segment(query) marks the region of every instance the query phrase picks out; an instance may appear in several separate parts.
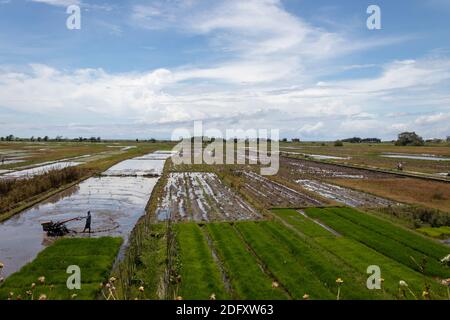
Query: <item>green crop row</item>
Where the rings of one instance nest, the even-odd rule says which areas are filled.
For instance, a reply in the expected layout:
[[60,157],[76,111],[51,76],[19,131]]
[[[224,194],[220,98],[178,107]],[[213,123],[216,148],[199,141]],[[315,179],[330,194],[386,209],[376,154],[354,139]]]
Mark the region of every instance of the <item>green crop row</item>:
[[[450,271],[448,267],[442,265],[435,259],[424,254],[389,237],[353,222],[341,216],[335,212],[337,209],[332,210],[324,209],[307,209],[306,211],[309,216],[319,219],[338,232],[345,236],[360,242],[373,249],[415,270],[423,272],[428,275],[446,278],[450,276]],[[424,265],[424,258],[427,260]]]
[[262,300],[273,299],[287,299],[290,297],[280,288],[273,287],[273,279],[263,271],[254,255],[248,251],[246,247],[233,227],[227,223],[212,223],[205,226],[212,239],[213,243],[224,266],[233,291],[233,298]]
[[179,273],[181,277],[181,281],[178,294],[185,299],[195,300],[199,299],[208,299],[213,293],[217,299],[227,299],[228,295],[224,287],[220,272],[217,265],[214,260],[202,230],[196,223],[188,223],[186,224],[179,224],[175,226],[177,237],[177,245],[180,263],[179,268]]
[[[102,237],[104,238],[90,238],[64,239],[56,241],[54,244],[44,250],[30,263],[26,265],[19,271],[8,277],[0,287],[0,300],[4,300],[8,298],[17,299],[37,299],[43,295],[52,300],[77,299],[95,299],[99,295],[101,288],[100,284],[107,281],[114,261],[122,242],[121,238]],[[69,276],[67,269],[70,265],[75,265],[79,267],[81,272],[81,290],[76,289],[69,290],[66,283]],[[31,287],[34,282],[35,286]],[[41,277],[41,281],[37,280]]]
[[361,226],[393,239],[405,245],[423,253],[430,257],[433,257],[438,260],[450,253],[449,248],[445,246],[425,238],[421,236],[373,216],[358,211],[350,208],[330,208],[329,210]]

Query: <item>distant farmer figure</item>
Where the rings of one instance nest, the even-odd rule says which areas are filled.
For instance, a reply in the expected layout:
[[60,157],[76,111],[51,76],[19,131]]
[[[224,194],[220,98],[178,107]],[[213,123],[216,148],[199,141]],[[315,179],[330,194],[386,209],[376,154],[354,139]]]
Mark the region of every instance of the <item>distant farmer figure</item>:
[[1,164],[3,165],[5,161],[5,160],[4,156],[0,156],[1,160]]
[[403,169],[403,165],[400,161],[397,165],[397,169],[400,171],[404,170]]
[[88,211],[86,219],[86,223],[84,228],[83,233],[86,232],[87,229],[89,229],[89,233],[91,233],[91,215],[90,211]]

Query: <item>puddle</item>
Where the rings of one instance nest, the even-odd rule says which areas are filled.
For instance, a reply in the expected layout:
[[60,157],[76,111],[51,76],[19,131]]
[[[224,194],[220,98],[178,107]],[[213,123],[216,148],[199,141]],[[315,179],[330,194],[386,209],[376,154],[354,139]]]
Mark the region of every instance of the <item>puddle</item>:
[[141,176],[160,175],[164,167],[165,160],[133,159],[129,159],[131,160],[126,160],[112,167],[103,173],[103,175],[110,176]]
[[436,175],[446,177],[450,177],[450,172],[446,172],[442,173],[436,173]]
[[32,177],[38,175],[43,174],[51,170],[56,170],[63,169],[68,167],[77,166],[81,164],[82,163],[76,162],[59,162],[51,164],[36,167],[29,169],[11,172],[6,174],[2,175],[2,178],[25,178]]
[[11,172],[11,170],[0,170],[0,175]]
[[288,152],[282,151],[282,153],[288,154],[301,155],[308,158],[309,157],[320,160],[332,159],[337,160],[348,160],[352,158],[350,157],[344,157],[328,155],[311,154],[296,152]]
[[334,200],[342,203],[352,207],[371,207],[386,206],[395,205],[395,203],[389,200],[361,192],[338,186],[318,181],[303,179],[299,180],[296,180],[296,182],[306,189],[310,191],[315,192],[326,198]]
[[171,173],[168,178],[167,183],[164,189],[164,195],[160,202],[158,212],[158,219],[162,221],[169,217],[177,221],[213,221],[236,220],[244,220],[259,219],[260,215],[237,194],[222,182],[216,174],[204,172],[182,172],[180,173]]
[[392,158],[400,158],[418,160],[440,161],[450,161],[450,158],[440,157],[430,154],[419,154],[421,155],[413,154],[392,153],[385,153],[381,155],[381,157]]
[[[0,224],[0,260],[6,264],[2,275],[6,276],[18,270],[25,264],[33,260],[36,255],[44,248],[48,240],[42,230],[41,223],[49,220],[58,221],[85,215],[89,209],[92,214],[92,237],[109,236],[121,236],[126,239],[139,218],[144,214],[146,205],[158,178],[130,177],[101,177],[99,178],[91,178],[19,214]],[[84,220],[67,223],[68,228],[81,232],[84,226]],[[89,236],[84,233],[76,236]]]
[[6,159],[2,161],[0,159],[0,165],[6,165],[18,163],[25,162],[25,160],[21,159],[23,160],[8,159]]

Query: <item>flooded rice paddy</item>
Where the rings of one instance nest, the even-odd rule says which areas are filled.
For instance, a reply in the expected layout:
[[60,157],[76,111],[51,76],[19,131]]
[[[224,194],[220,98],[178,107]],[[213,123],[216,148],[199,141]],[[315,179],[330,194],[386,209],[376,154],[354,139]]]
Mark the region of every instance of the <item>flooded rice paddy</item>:
[[138,159],[134,159],[126,160],[112,167],[103,173],[103,175],[108,176],[143,176],[160,175],[164,167],[165,160],[156,160]]
[[253,172],[248,172],[242,171],[241,174],[245,179],[245,183],[243,187],[244,191],[250,194],[255,198],[258,199],[267,206],[270,207],[294,206],[298,207],[323,205],[323,203],[309,195],[290,188]]
[[296,180],[296,182],[306,189],[313,192],[317,193],[324,197],[344,204],[353,207],[381,207],[395,205],[396,203],[386,199],[375,196],[362,192],[319,181],[310,180],[304,179]]
[[3,175],[0,178],[16,178],[20,179],[23,178],[27,178],[47,173],[49,171],[54,170],[58,170],[63,169],[69,167],[77,166],[81,164],[80,162],[58,162],[56,163],[48,164],[28,169],[10,172]]
[[295,178],[299,179],[303,178],[322,179],[335,179],[339,178],[350,179],[375,179],[392,178],[392,175],[363,169],[353,168],[326,163],[322,163],[300,159],[295,159],[284,157],[280,157],[280,168],[281,166],[280,174],[289,178]]
[[450,158],[440,157],[435,155],[427,154],[413,154],[393,153],[385,153],[381,155],[381,157],[392,158],[408,159],[419,160],[440,161],[450,161]]
[[316,154],[312,154],[296,152],[292,152],[282,151],[282,153],[296,155],[301,155],[308,158],[308,157],[313,158],[319,160],[348,160],[352,158],[350,157],[345,157],[329,155]]
[[[67,224],[68,228],[73,231],[69,236],[95,237],[106,236],[120,236],[125,239],[124,247],[129,234],[138,220],[145,212],[145,208],[155,185],[160,177],[126,176],[117,177],[113,176],[103,176],[90,178],[14,216],[0,224],[0,259],[5,265],[3,274],[7,276],[18,270],[24,265],[34,259],[37,254],[53,241],[44,234],[41,223],[51,221],[57,221],[86,216],[87,211],[91,211],[92,217],[92,234],[82,233],[85,223],[84,219],[72,221]],[[149,165],[149,161],[143,161],[141,169],[145,171],[145,165]],[[154,165],[149,169],[154,170]]]
[[160,203],[158,210],[158,219],[163,220],[170,218],[175,221],[213,221],[244,220],[257,219],[261,217],[259,213],[243,200],[233,191],[222,182],[217,175],[213,173],[193,172],[183,172],[181,173],[171,173],[164,189],[165,193]]

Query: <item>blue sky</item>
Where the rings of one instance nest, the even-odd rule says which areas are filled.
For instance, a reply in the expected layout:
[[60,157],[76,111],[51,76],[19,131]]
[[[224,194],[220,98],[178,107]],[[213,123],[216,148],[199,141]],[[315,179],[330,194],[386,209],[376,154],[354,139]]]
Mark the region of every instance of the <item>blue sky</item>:
[[[105,138],[169,138],[173,130],[180,127],[192,127],[192,120],[203,120],[206,128],[229,129],[280,129],[281,137],[299,137],[305,140],[330,140],[352,136],[377,137],[392,139],[401,131],[412,130],[428,138],[450,136],[450,0],[349,1],[313,0],[206,1],[194,0],[137,1],[53,0],[0,0],[0,135],[14,134],[18,136],[59,135],[70,137],[99,135]],[[81,30],[67,30],[66,25],[66,7],[75,3],[81,7]],[[382,30],[367,30],[367,6],[375,4],[381,8]]]

